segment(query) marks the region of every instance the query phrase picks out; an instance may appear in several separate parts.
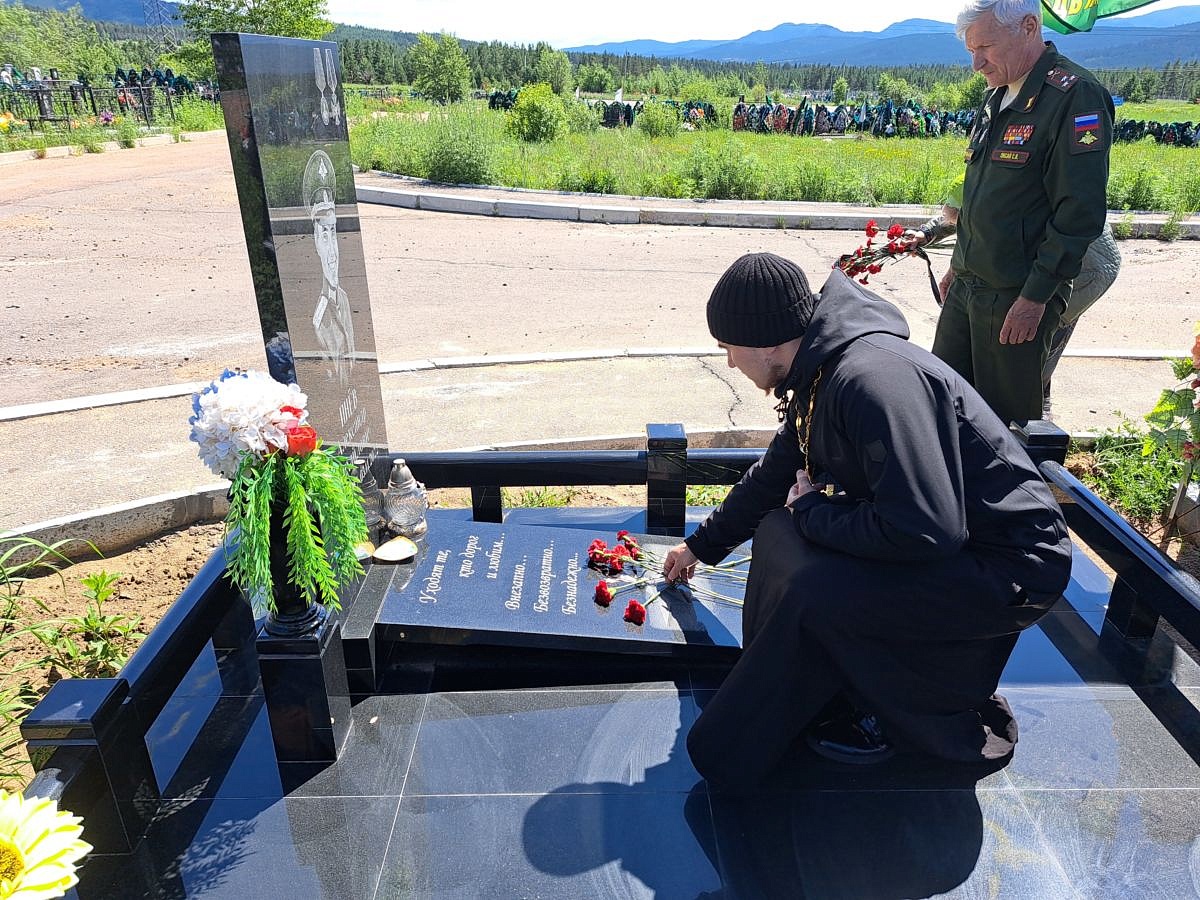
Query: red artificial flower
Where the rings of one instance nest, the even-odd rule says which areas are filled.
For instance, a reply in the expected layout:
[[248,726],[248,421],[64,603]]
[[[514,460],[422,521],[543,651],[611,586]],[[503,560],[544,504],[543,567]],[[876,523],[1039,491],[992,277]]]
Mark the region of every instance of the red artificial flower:
[[597,585],[594,596],[594,601],[596,604],[607,608],[613,600],[614,596],[606,581],[602,580]]
[[646,617],[646,607],[636,600],[630,600],[624,612],[623,620],[639,626],[644,624]]
[[290,405],[281,406],[279,411],[293,416],[298,419],[302,418],[305,412],[301,409]]
[[299,426],[287,432],[288,445],[287,452],[289,456],[304,456],[316,450],[318,440],[316,430],[311,426]]
[[868,221],[865,228],[865,232],[868,238],[872,238],[878,234],[880,230],[877,225],[876,220],[873,219]]
[[896,239],[902,236],[905,230],[903,226],[899,224],[893,224],[888,229],[886,233],[887,237],[892,240]]

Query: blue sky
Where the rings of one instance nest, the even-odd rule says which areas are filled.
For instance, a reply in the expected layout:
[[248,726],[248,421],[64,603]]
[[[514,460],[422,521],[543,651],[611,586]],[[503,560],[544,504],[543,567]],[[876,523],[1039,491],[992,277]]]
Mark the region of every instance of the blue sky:
[[[330,18],[338,22],[410,32],[448,32],[467,40],[499,40],[511,43],[534,43],[542,39],[558,47],[638,39],[673,41],[692,39],[732,39],[786,22],[829,24],[845,31],[878,31],[899,20],[917,17],[951,22],[963,5],[963,0],[925,0],[919,5],[891,0],[849,0],[839,3],[806,3],[760,0],[749,5],[652,2],[645,0],[609,0],[601,4],[583,4],[569,0],[520,0],[505,3],[489,0],[328,0]],[[1196,0],[1158,0],[1133,15],[1176,6],[1196,5]]]

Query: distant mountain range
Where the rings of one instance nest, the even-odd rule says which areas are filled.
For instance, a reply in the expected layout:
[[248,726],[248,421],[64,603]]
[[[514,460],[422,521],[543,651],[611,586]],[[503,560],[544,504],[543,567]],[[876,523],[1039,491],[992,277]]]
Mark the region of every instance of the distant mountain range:
[[[931,64],[967,64],[968,57],[951,24],[927,19],[909,19],[892,25],[879,32],[847,32],[822,24],[782,24],[766,31],[756,31],[734,40],[693,40],[671,43],[649,40],[637,40],[564,48],[573,52],[605,53],[752,63],[757,62],[834,64],[884,66]],[[1175,59],[1200,59],[1200,5],[1156,11],[1130,19],[1102,19],[1091,33],[1066,36],[1046,32],[1060,50],[1083,65],[1099,68],[1159,67]]]
[[[968,58],[950,23],[915,18],[896,23],[879,32],[847,32],[822,24],[782,24],[769,30],[756,31],[734,40],[693,40],[671,43],[649,40],[637,40],[564,48],[571,51],[739,62],[766,62],[893,66],[931,64],[967,65]],[[1099,68],[1160,67],[1176,59],[1200,60],[1200,5],[1166,9],[1131,18],[1101,20],[1091,33],[1068,36],[1046,33],[1064,53],[1084,65]],[[23,0],[27,6],[62,9],[78,5],[88,19],[142,25],[145,21],[141,0]],[[164,3],[171,15],[178,11],[178,3]]]

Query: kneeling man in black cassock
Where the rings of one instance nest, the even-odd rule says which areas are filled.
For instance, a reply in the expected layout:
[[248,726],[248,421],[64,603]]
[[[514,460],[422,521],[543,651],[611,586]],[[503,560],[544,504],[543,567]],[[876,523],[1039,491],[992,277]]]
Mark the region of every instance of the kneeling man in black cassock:
[[1020,632],[1042,617],[1068,583],[1072,551],[1060,508],[1021,445],[968,383],[934,355],[908,342],[909,329],[900,310],[835,270],[817,295],[797,265],[772,253],[741,256],[721,277],[707,303],[708,326],[733,367],[777,399],[782,424],[766,452],[700,527],[667,555],[664,575],[671,580],[690,577],[698,560],[712,565],[753,536],[753,554],[744,606],[743,654],[690,731],[687,748],[698,771],[715,787],[743,790],[760,781],[802,735],[819,754],[844,762],[880,762],[900,749],[967,763],[1001,759],[1012,753],[1018,732],[1010,707],[995,689]]

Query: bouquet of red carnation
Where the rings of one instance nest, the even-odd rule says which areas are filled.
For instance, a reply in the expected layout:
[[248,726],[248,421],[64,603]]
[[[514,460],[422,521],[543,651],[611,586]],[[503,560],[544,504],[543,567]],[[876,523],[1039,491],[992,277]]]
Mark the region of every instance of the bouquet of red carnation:
[[940,305],[940,292],[932,272],[932,265],[925,251],[930,248],[937,249],[947,245],[941,241],[926,243],[920,233],[909,230],[897,223],[890,225],[884,233],[887,242],[875,243],[881,231],[875,220],[869,220],[864,230],[867,239],[865,244],[857,248],[854,253],[841,255],[833,267],[842,270],[848,277],[855,278],[862,284],[868,284],[870,276],[880,273],[884,265],[907,256],[917,256],[925,261],[929,269],[930,279],[935,297]]
[[602,539],[596,539],[589,545],[588,552],[589,567],[611,576],[622,574],[626,566],[642,560],[643,552],[634,538],[630,536],[628,531],[622,531],[617,534],[618,542],[611,549]]

